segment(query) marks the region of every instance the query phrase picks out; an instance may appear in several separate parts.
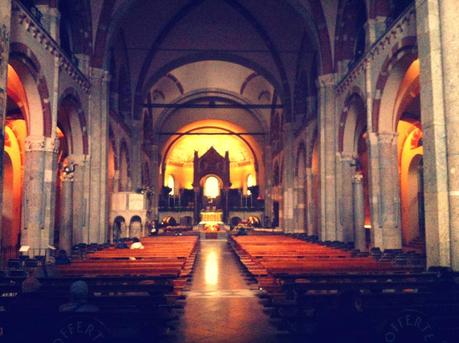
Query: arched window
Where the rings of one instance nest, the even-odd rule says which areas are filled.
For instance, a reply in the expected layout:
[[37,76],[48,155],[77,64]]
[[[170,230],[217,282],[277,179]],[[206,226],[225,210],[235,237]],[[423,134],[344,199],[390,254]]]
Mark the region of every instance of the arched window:
[[204,186],[204,196],[208,197],[209,198],[216,198],[219,196],[220,192],[219,186],[219,182],[217,178],[213,176],[211,176],[206,179]]
[[251,192],[249,188],[256,185],[255,183],[255,179],[252,174],[249,174],[247,177],[247,195],[251,195]]
[[171,188],[170,195],[173,196],[175,195],[175,180],[173,176],[171,175],[169,175],[167,181],[167,187]]

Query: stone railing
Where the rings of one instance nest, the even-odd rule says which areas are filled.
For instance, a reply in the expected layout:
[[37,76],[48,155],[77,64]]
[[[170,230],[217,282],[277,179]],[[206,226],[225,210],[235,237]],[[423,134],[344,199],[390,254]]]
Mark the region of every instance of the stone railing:
[[347,90],[348,86],[352,84],[355,79],[364,71],[365,71],[370,61],[374,60],[378,56],[395,40],[404,32],[411,23],[415,22],[416,16],[416,11],[414,3],[406,9],[397,19],[393,21],[390,27],[386,31],[370,48],[360,59],[353,64],[353,68],[346,74],[336,86],[336,90],[338,94],[341,94]]
[[43,46],[46,51],[50,52],[53,56],[58,58],[60,68],[64,70],[74,81],[78,83],[85,92],[89,92],[91,85],[88,79],[64,52],[59,45],[48,33],[37,20],[21,2],[17,1],[13,1],[13,14],[16,18],[21,26],[28,32]]

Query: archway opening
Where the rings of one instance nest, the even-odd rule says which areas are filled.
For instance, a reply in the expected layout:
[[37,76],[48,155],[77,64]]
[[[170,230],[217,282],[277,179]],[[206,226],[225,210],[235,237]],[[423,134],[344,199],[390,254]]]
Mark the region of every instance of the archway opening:
[[28,117],[28,101],[25,88],[16,70],[10,65],[8,65],[7,94],[7,101],[4,142],[3,165],[4,176],[3,177],[3,196],[1,244],[2,252],[14,256],[18,249],[20,243],[22,214],[22,205],[25,151],[25,140],[28,134],[28,124],[26,120]]
[[420,102],[419,73],[419,60],[414,60],[407,69],[400,85],[398,95],[396,99],[396,112],[398,140],[398,167],[400,178],[400,193],[401,213],[402,233],[403,245],[415,248],[425,249],[424,245],[425,239],[424,220],[423,161],[423,132],[421,123]]

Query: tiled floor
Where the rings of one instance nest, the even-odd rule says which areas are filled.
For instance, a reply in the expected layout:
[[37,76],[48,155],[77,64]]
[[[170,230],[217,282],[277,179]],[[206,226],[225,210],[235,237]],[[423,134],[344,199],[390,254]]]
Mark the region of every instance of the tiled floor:
[[177,338],[179,342],[215,343],[220,342],[243,343],[257,343],[282,342],[275,329],[269,323],[269,319],[263,312],[254,291],[250,290],[243,278],[235,257],[228,246],[226,241],[220,240],[202,240],[200,256],[194,274],[192,286],[186,301],[185,311],[177,331]]

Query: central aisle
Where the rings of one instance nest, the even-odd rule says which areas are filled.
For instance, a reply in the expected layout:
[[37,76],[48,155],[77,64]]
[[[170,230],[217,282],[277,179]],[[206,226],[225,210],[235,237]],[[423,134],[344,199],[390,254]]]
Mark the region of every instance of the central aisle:
[[201,247],[191,289],[187,297],[185,309],[178,332],[179,342],[193,342],[202,343],[227,342],[236,343],[279,342],[279,336],[276,340],[276,330],[269,323],[269,318],[264,313],[254,291],[250,289],[242,277],[240,268],[226,240],[201,240]]

